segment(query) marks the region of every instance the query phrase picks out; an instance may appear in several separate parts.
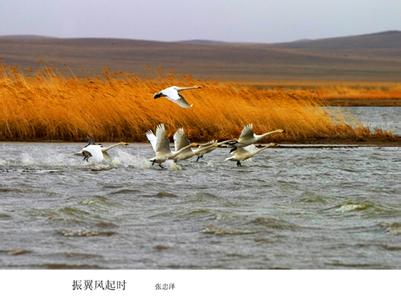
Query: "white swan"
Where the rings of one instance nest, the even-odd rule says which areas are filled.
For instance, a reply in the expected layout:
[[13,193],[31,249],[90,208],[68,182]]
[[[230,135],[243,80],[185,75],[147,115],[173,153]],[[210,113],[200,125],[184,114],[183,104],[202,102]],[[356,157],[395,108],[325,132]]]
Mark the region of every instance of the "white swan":
[[267,145],[260,148],[258,148],[254,145],[250,145],[245,147],[237,148],[234,152],[233,150],[232,156],[225,159],[225,161],[235,161],[237,162],[237,166],[241,166],[241,162],[239,161],[243,161],[248,159],[252,157],[258,153],[268,148],[276,146],[276,144],[275,143],[271,143]]
[[187,147],[191,144],[183,128],[179,128],[175,133],[173,137],[174,138],[174,142],[175,152],[177,152],[184,148],[186,148],[180,152],[180,153],[175,156],[174,161],[185,160],[190,158],[196,155],[200,155],[199,153],[203,152],[206,153],[216,148],[215,145],[216,141],[213,141],[202,144],[197,144],[199,147],[196,149],[192,149],[191,147]]
[[191,108],[192,106],[186,100],[179,92],[185,90],[197,89],[201,88],[200,86],[186,87],[182,87],[172,86],[158,92],[154,94],[153,98],[156,99],[161,97],[165,97],[169,100],[173,102],[183,108]]
[[175,157],[175,161],[188,159],[194,156],[195,155],[191,147],[186,147],[191,144],[188,138],[185,133],[183,128],[179,128],[175,133],[173,137],[174,141],[174,148],[176,152],[182,150],[180,149],[184,149]]
[[128,143],[124,142],[117,143],[106,147],[100,144],[96,144],[91,140],[88,145],[87,145],[78,152],[73,154],[79,156],[83,156],[83,160],[89,161],[89,158],[91,158],[96,162],[100,162],[104,160],[105,159],[110,159],[110,157],[107,151],[115,147],[122,145],[128,145]]
[[203,158],[204,155],[211,152],[216,149],[221,145],[229,143],[234,142],[234,140],[227,140],[220,142],[219,142],[216,140],[215,140],[211,143],[204,145],[200,145],[200,146],[196,151],[195,149],[195,154],[197,157],[196,161],[199,161],[199,159]]
[[264,138],[269,135],[271,135],[275,133],[283,133],[284,131],[283,129],[279,129],[258,135],[253,132],[253,124],[248,124],[246,125],[245,125],[239,137],[233,145],[235,147],[229,152],[232,152],[239,148],[243,147],[259,142]]
[[162,169],[163,167],[161,164],[167,160],[171,159],[172,160],[176,160],[176,157],[188,149],[199,145],[195,143],[191,143],[181,148],[177,151],[172,152],[170,148],[169,141],[167,137],[165,128],[164,124],[159,124],[156,129],[156,135],[150,130],[146,131],[146,136],[149,141],[150,142],[155,153],[155,157],[148,160],[152,162],[152,166],[157,162]]

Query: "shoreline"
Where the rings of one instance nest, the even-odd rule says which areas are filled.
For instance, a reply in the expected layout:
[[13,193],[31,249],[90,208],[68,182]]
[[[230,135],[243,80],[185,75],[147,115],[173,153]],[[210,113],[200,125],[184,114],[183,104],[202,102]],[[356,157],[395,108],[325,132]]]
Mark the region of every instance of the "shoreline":
[[325,99],[322,101],[324,106],[345,107],[401,107],[401,99],[397,98],[383,98],[379,99],[361,98],[336,98],[334,99]]
[[[347,148],[390,147],[401,147],[401,136],[396,136],[396,140],[391,141],[377,140],[371,139],[364,141],[345,140],[339,139],[326,139],[319,141],[308,140],[296,142],[292,141],[288,141],[276,142],[277,144],[276,148],[283,148],[281,149],[290,148],[306,149],[327,148]],[[21,143],[42,144],[50,143],[48,144],[85,144],[88,142],[82,141],[71,141],[49,140],[29,140],[27,141],[0,141],[0,144],[17,144]],[[139,144],[144,145],[149,144],[148,142],[140,141],[128,141],[129,144]],[[114,143],[117,141],[99,141],[98,144],[105,144]],[[268,144],[268,142],[263,143],[259,143],[256,145],[261,145]],[[199,143],[205,142],[207,141],[196,141]],[[230,148],[228,147],[220,147],[223,148]]]

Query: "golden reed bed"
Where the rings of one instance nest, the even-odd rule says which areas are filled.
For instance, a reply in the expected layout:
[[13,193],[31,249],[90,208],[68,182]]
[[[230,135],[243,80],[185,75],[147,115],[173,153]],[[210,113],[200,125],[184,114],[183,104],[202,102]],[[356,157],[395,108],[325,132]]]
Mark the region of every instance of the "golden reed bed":
[[[256,133],[282,128],[287,132],[282,135],[276,135],[269,140],[292,142],[344,142],[377,140],[390,141],[396,138],[390,133],[379,130],[372,132],[355,121],[351,127],[341,115],[331,116],[321,106],[321,98],[318,93],[305,90],[292,91],[281,88],[262,89],[230,82],[200,81],[189,77],[177,78],[166,76],[160,78],[146,79],[129,74],[105,72],[101,77],[91,77],[81,78],[60,76],[48,69],[31,76],[26,76],[12,68],[2,67],[0,71],[0,139],[4,141],[60,140],[65,141],[84,141],[88,135],[99,141],[145,141],[145,130],[152,129],[159,123],[164,123],[171,134],[178,127],[184,127],[192,140],[201,141],[237,137],[245,123],[253,123]],[[185,110],[166,100],[153,100],[152,94],[170,85],[202,85],[202,90],[184,92],[188,101],[193,104],[193,108]]]
[[290,90],[294,92],[303,91],[308,91],[318,94],[321,99],[323,104],[329,106],[401,106],[401,84],[396,82],[349,82],[309,81],[284,81],[271,81],[273,82],[261,83],[248,83],[255,87],[265,89],[275,89],[280,88],[286,90]]

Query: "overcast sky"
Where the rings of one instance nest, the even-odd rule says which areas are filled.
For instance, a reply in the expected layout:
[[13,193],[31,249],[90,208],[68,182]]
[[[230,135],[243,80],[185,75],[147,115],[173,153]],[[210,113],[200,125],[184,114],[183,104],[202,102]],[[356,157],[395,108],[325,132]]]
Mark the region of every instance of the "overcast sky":
[[0,0],[0,35],[31,34],[61,37],[112,37],[169,41],[193,39],[204,39],[230,41],[270,42],[287,41],[308,38],[316,38],[349,35],[401,29],[401,0],[185,0],[32,0]]

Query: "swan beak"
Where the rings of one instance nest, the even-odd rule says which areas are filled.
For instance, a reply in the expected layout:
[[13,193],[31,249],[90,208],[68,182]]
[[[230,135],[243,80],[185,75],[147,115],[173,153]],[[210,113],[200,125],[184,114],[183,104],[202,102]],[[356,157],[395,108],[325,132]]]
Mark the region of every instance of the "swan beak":
[[83,153],[81,152],[77,152],[72,155],[79,156],[83,156]]
[[154,93],[153,99],[156,99],[161,97],[163,95],[160,93],[156,93],[155,95]]

